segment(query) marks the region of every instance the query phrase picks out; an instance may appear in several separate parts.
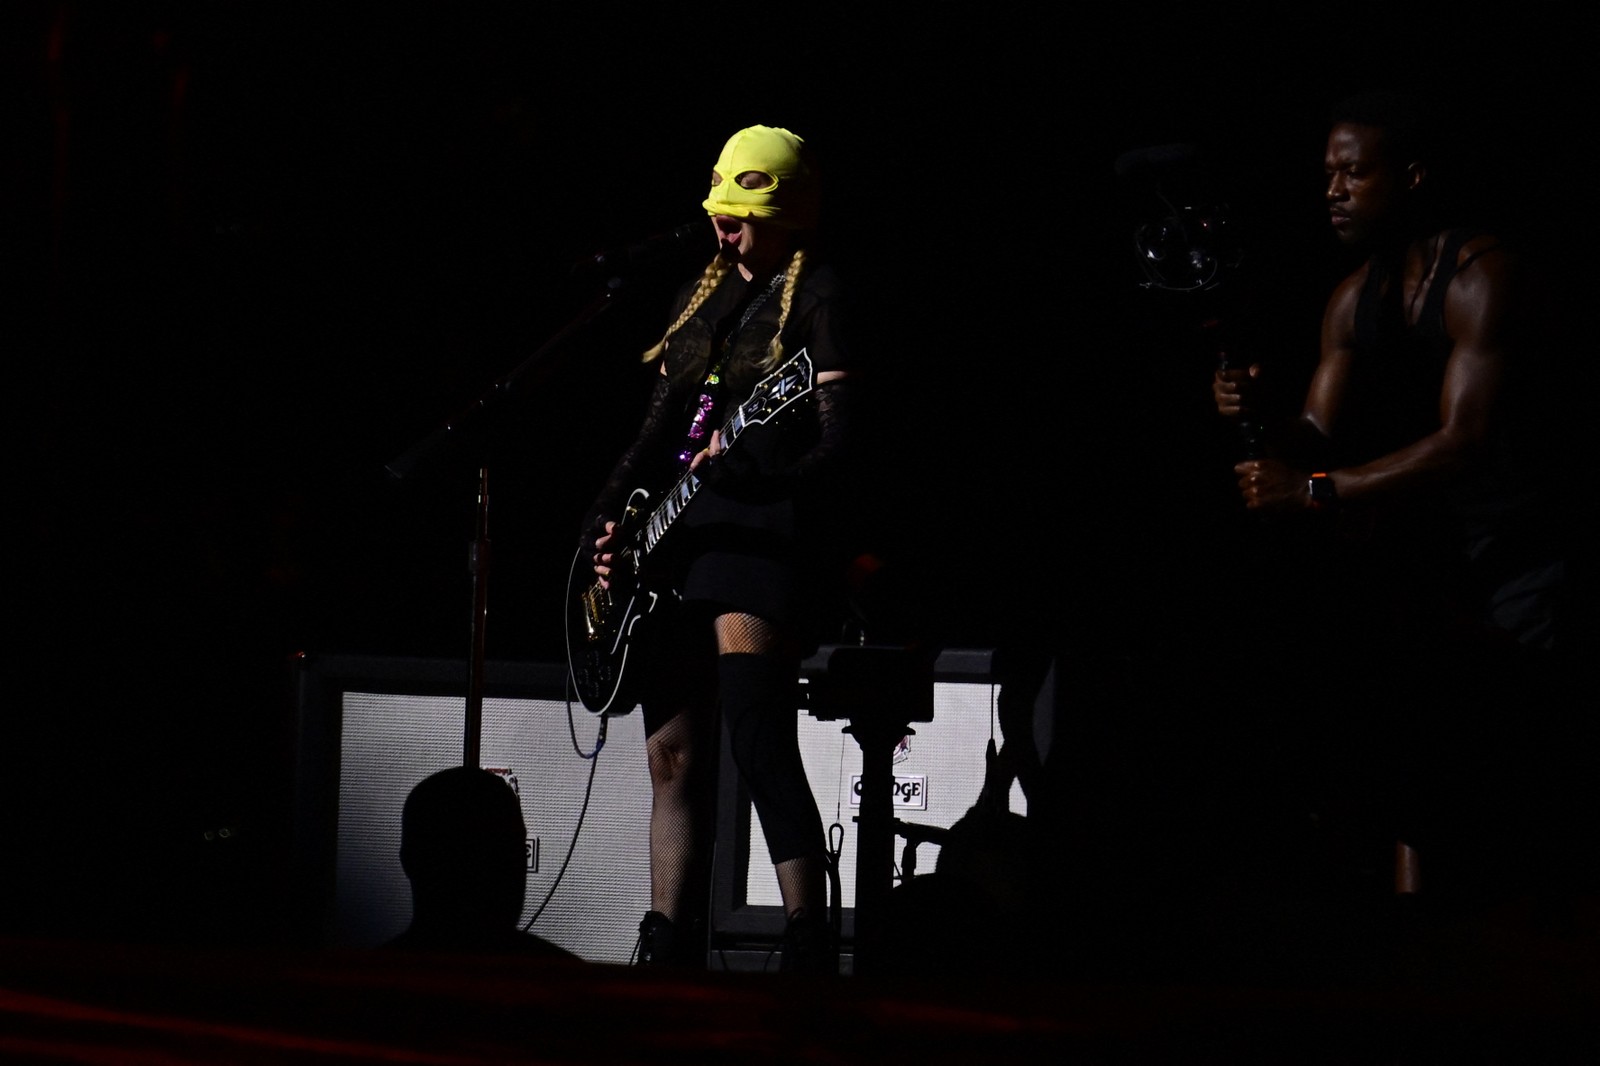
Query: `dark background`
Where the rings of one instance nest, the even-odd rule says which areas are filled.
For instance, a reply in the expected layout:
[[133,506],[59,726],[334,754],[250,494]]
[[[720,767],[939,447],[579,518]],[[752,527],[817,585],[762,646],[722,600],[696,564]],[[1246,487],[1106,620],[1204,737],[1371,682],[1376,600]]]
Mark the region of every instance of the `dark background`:
[[[1542,256],[1563,299],[1593,292],[1585,154],[1593,29],[1576,14],[1401,16],[1379,7],[1237,16],[1132,6],[1065,15],[958,6],[901,14],[796,7],[762,24],[726,7],[219,4],[17,4],[6,13],[8,323],[10,691],[7,700],[7,921],[12,929],[136,935],[231,935],[273,928],[271,885],[281,868],[294,753],[290,662],[300,652],[465,657],[477,463],[491,469],[491,659],[560,660],[560,603],[576,524],[635,425],[650,373],[637,362],[682,271],[636,276],[600,319],[492,407],[494,433],[430,474],[393,483],[384,466],[523,364],[597,294],[572,263],[699,217],[708,169],[729,132],[757,121],[800,131],[824,159],[830,250],[862,299],[861,340],[879,400],[863,546],[886,562],[868,628],[885,639],[988,648],[1042,626],[1173,680],[1155,714],[1203,720],[1220,695],[1195,663],[1260,633],[1282,590],[1273,564],[1237,566],[1260,532],[1240,514],[1230,484],[1234,442],[1211,414],[1209,353],[1192,336],[1198,301],[1142,290],[1130,235],[1155,204],[1112,169],[1121,152],[1181,140],[1205,148],[1208,197],[1227,204],[1245,250],[1230,325],[1292,395],[1309,371],[1328,287],[1350,266],[1328,234],[1320,196],[1325,110],[1343,94],[1378,85],[1439,91],[1468,117],[1464,173],[1498,204],[1500,226]],[[222,861],[199,842],[224,826],[235,843]]]

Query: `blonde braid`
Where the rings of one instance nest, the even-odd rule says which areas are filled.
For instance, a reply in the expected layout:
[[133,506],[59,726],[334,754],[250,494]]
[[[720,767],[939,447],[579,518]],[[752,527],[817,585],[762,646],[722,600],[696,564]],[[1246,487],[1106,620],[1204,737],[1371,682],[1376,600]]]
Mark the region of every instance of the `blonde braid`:
[[696,289],[680,316],[666,331],[657,343],[643,354],[641,361],[647,364],[661,356],[671,335],[687,322],[715,289],[730,269],[728,262],[719,253],[704,269]]
[[805,257],[804,248],[795,250],[786,271],[785,279],[780,299],[780,316],[777,331],[769,344],[766,355],[759,361],[757,369],[763,372],[776,368],[781,362],[783,357],[782,330],[790,314],[793,298],[802,269]]

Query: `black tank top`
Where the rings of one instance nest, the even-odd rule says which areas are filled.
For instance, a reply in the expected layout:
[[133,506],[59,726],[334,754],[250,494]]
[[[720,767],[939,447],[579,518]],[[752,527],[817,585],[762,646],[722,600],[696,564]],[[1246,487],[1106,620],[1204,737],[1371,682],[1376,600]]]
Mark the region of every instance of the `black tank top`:
[[1413,324],[1407,321],[1402,278],[1403,256],[1375,256],[1369,261],[1367,277],[1356,306],[1354,330],[1360,403],[1350,406],[1358,415],[1358,454],[1348,457],[1358,463],[1390,453],[1439,429],[1439,407],[1445,369],[1454,344],[1444,325],[1444,306],[1450,285],[1459,273],[1477,259],[1500,247],[1496,243],[1460,261],[1460,249],[1478,234],[1460,228],[1447,233],[1438,252],[1435,274],[1422,297],[1423,305]]
[[[1444,309],[1450,286],[1458,276],[1480,258],[1503,248],[1496,241],[1462,259],[1461,249],[1481,233],[1470,229],[1448,230],[1439,246],[1436,268],[1414,322],[1407,322],[1402,279],[1403,257],[1374,256],[1356,306],[1354,328],[1356,358],[1350,405],[1353,445],[1341,462],[1361,463],[1388,454],[1424,438],[1440,428],[1440,403],[1446,367],[1456,342],[1446,331]],[[1497,402],[1498,424],[1484,461],[1471,474],[1434,497],[1418,500],[1408,520],[1426,519],[1435,534],[1472,542],[1512,523],[1522,525],[1538,492],[1530,448],[1534,430],[1513,374],[1508,374]],[[1536,353],[1523,351],[1510,354],[1520,365],[1529,362]]]

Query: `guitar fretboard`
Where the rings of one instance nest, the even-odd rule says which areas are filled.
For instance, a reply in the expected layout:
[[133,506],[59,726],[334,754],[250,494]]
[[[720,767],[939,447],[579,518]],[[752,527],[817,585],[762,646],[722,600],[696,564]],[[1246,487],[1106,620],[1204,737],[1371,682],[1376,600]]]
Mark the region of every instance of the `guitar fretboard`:
[[691,472],[683,477],[652,514],[643,531],[641,553],[649,553],[698,491],[701,481]]
[[[738,407],[719,430],[725,450],[749,427],[767,421],[785,407],[811,390],[812,366],[807,350],[803,349],[787,361],[784,366],[757,385],[749,399]],[[655,508],[642,531],[638,552],[641,558],[652,550],[698,492],[702,482],[693,472],[686,472]]]

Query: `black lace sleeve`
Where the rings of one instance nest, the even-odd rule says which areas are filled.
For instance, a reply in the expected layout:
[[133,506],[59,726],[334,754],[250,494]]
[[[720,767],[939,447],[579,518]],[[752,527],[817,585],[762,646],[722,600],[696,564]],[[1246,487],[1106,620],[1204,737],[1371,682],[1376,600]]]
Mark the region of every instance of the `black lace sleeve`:
[[606,521],[619,519],[629,494],[648,480],[652,467],[671,451],[675,414],[681,409],[680,394],[666,374],[658,375],[638,437],[621,457],[585,517],[580,530],[580,546],[593,543],[603,532]]
[[811,401],[815,409],[818,432],[817,443],[782,471],[762,472],[747,451],[735,448],[696,469],[701,481],[732,499],[758,503],[811,493],[839,473],[849,460],[857,444],[858,424],[859,384],[851,377],[839,377],[816,386]]

